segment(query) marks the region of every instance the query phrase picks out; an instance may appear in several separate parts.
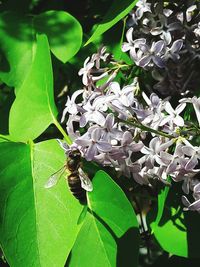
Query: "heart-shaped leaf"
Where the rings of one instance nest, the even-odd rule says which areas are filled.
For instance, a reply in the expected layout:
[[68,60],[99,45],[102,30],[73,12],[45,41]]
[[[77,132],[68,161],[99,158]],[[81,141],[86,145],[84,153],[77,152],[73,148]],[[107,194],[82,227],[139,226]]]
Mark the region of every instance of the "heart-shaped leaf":
[[124,266],[129,267],[137,266],[138,251],[139,245],[139,236],[137,219],[133,209],[130,203],[121,189],[104,171],[98,171],[93,180],[94,190],[90,193],[88,193],[88,204],[89,210],[83,226],[80,231],[77,239],[72,251],[71,258],[69,264],[70,267],[80,266],[83,267],[89,266],[102,267],[109,267]]
[[64,63],[65,63],[75,55],[79,50],[82,43],[82,29],[80,24],[73,16],[66,12],[62,11],[48,11],[39,15],[34,18],[34,24],[35,28],[38,33],[44,33],[47,35],[49,43],[51,50],[56,57]]
[[198,246],[200,236],[199,231],[200,217],[198,213],[192,212],[184,212],[183,207],[181,201],[182,190],[179,185],[173,184],[173,186],[170,190],[167,188],[161,192],[158,198],[158,210],[156,219],[151,223],[151,227],[154,235],[158,242],[164,250],[174,255],[184,257],[199,257],[199,253]]
[[63,267],[67,257],[75,240],[79,227],[77,223],[82,207],[67,188],[65,179],[61,179],[57,185],[51,189],[46,189],[44,186],[49,176],[57,170],[63,165],[65,158],[63,152],[60,148],[55,140],[51,140],[32,145],[27,145],[20,143],[5,142],[0,144],[0,155],[1,153],[0,165],[0,243],[9,265],[13,267],[25,267],[29,266],[46,267],[48,266]]
[[16,99],[13,104],[10,111],[9,126],[10,135],[13,140],[22,141],[26,141],[30,139],[34,139],[38,137],[50,124],[54,122],[57,114],[57,110],[54,102],[53,87],[53,78],[50,54],[47,38],[45,35],[37,35],[37,48],[33,64],[29,73],[27,77],[23,83],[16,96]]
[[0,77],[3,82],[10,86],[20,87],[28,74],[31,68],[35,53],[36,47],[35,32],[31,26],[31,18],[22,16],[13,12],[7,12],[0,14],[0,54],[1,58],[0,63]]

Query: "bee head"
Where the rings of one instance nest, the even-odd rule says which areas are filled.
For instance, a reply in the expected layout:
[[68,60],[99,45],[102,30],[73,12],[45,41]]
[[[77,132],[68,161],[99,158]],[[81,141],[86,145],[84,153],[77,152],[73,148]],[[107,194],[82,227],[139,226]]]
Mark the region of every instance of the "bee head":
[[68,156],[72,159],[80,160],[79,159],[81,158],[81,154],[79,150],[70,150],[68,154]]

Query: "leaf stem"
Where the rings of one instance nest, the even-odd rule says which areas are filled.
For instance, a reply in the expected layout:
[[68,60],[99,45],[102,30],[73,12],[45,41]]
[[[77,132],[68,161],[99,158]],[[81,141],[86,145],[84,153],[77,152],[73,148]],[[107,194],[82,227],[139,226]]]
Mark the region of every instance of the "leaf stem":
[[71,139],[70,138],[66,133],[60,124],[55,118],[54,120],[54,124],[63,136],[68,145],[71,145],[72,143]]

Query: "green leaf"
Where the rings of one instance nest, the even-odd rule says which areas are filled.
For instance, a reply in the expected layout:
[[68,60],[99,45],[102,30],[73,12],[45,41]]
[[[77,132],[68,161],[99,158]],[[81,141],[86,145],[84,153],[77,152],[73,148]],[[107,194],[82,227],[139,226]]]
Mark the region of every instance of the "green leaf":
[[29,26],[31,21],[30,17],[24,17],[17,14],[13,12],[8,12],[0,14],[0,53],[1,57],[0,64],[0,77],[3,82],[10,86],[20,87],[28,74],[31,68],[32,62],[35,54],[36,46],[35,37],[35,33],[33,29]]
[[[158,242],[164,250],[172,254],[179,256],[187,257],[188,253],[187,246],[187,235],[186,228],[184,224],[184,215],[180,206],[180,196],[178,195],[177,188],[173,187],[170,191],[167,187],[163,190],[162,190],[158,197],[158,206],[157,215],[155,221],[151,223],[151,227],[154,235]],[[177,238],[171,238],[175,236]]]
[[[170,188],[167,186],[165,186],[165,188],[161,190],[161,191],[158,196],[158,210],[156,220],[155,219],[155,224],[158,225],[162,217],[164,211],[165,203],[168,193]],[[153,225],[152,226],[153,228]]]
[[10,111],[10,122],[9,126],[10,134],[13,140],[22,141],[26,141],[30,139],[34,139],[40,135],[50,124],[54,122],[57,114],[57,110],[54,102],[53,89],[53,79],[51,61],[48,43],[47,39],[45,35],[37,35],[37,49],[33,63],[30,71],[28,76],[24,82],[16,95],[16,99],[13,104]]
[[5,135],[1,135],[0,133],[0,142],[5,142],[10,141],[9,136]]
[[167,189],[163,190],[158,199],[158,211],[157,216],[155,221],[151,223],[151,227],[154,235],[159,243],[163,249],[171,254],[178,256],[185,257],[200,257],[198,247],[200,236],[199,232],[200,218],[199,214],[192,212],[184,212],[181,203],[181,195],[183,194],[180,185],[173,184],[173,186],[170,191]]
[[98,171],[93,180],[94,190],[90,193],[88,193],[88,206],[90,210],[86,217],[85,222],[79,233],[78,237],[72,251],[71,258],[69,264],[70,267],[80,266],[83,267],[91,266],[100,267],[109,267],[124,266],[129,267],[137,266],[138,251],[139,245],[139,239],[138,224],[136,216],[132,207],[121,188],[103,171]]
[[177,209],[171,208],[169,214],[168,212],[168,216],[163,218],[163,221],[158,225],[154,225],[153,228],[153,232],[157,240],[163,249],[168,252],[174,255],[185,257],[189,256],[188,255],[187,233],[186,228],[184,224],[184,215],[182,211],[181,213],[180,207]]
[[47,35],[52,53],[60,60],[65,63],[70,59],[77,53],[81,46],[82,42],[82,29],[80,24],[73,16],[66,12],[62,11],[48,11],[39,15],[34,18],[34,22],[35,28],[38,33],[44,33]]
[[108,30],[113,26],[120,20],[124,17],[130,12],[137,2],[138,0],[132,1],[134,0],[126,0],[122,1],[113,1],[113,4],[106,14],[104,18],[100,24],[98,26],[93,34],[86,43],[85,45],[87,45],[97,39],[101,35]]
[[171,254],[178,256],[184,257],[195,258],[200,258],[199,251],[199,242],[200,236],[199,232],[200,218],[198,213],[192,212],[183,212],[182,205],[176,208],[172,207],[167,211],[165,208],[164,216],[159,225],[153,225],[153,232],[157,240],[163,249]]
[[77,226],[77,221],[82,208],[78,202],[69,191],[66,185],[65,179],[61,179],[57,185],[51,189],[44,188],[45,183],[50,175],[60,168],[63,165],[65,158],[63,153],[55,140],[51,140],[32,145],[27,145],[20,143],[14,143],[8,142],[4,143],[0,143],[0,155],[1,153],[0,165],[0,241],[3,251],[10,266],[15,267],[25,267],[29,266],[46,267],[63,267],[69,253],[79,230],[79,226]]

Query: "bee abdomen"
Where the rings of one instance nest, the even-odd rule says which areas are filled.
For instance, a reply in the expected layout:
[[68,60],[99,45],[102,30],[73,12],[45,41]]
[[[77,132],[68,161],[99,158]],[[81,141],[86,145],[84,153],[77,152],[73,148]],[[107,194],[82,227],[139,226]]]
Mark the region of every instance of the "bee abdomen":
[[74,196],[76,198],[81,202],[85,201],[86,199],[86,192],[81,186],[81,182],[79,176],[77,172],[75,172],[71,173],[68,177],[68,184],[71,192]]

